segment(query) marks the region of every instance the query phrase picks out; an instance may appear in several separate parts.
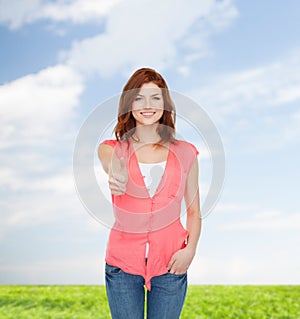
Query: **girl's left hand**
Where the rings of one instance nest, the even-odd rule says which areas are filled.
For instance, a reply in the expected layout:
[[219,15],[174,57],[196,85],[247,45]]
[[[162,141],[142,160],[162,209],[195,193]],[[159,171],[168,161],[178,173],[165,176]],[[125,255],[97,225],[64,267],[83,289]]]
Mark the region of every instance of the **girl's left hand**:
[[173,274],[182,274],[186,272],[190,265],[193,259],[195,254],[194,250],[188,247],[186,247],[176,252],[172,257],[168,265],[168,271]]

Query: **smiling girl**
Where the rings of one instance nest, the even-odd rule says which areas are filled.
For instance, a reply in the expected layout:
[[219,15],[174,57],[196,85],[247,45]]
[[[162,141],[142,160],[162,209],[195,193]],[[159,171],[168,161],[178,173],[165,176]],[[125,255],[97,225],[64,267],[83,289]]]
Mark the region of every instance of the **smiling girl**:
[[[162,76],[153,69],[143,68],[136,71],[130,78],[124,88],[120,98],[117,123],[114,130],[116,139],[103,141],[98,148],[98,155],[104,170],[108,175],[108,179],[115,217],[115,222],[110,234],[107,247],[105,272],[106,288],[112,319],[144,319],[145,294],[147,301],[147,319],[174,319],[179,318],[186,297],[187,281],[187,271],[194,257],[201,229],[201,223],[198,180],[198,151],[193,144],[175,138],[175,108],[170,96],[167,85]],[[180,222],[181,204],[183,197],[185,202],[187,214],[186,229]]]

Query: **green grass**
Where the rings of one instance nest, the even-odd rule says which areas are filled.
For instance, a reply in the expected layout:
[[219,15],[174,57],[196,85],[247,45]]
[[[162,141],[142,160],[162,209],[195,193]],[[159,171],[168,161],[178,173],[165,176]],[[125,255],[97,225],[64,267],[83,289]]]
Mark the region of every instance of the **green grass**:
[[[242,318],[257,319],[300,319],[300,286],[204,286],[196,286],[190,285],[181,318],[184,319],[225,319],[229,318],[236,319]],[[90,319],[110,318],[108,305],[104,286],[0,286],[0,319],[47,319],[83,319],[92,318]]]

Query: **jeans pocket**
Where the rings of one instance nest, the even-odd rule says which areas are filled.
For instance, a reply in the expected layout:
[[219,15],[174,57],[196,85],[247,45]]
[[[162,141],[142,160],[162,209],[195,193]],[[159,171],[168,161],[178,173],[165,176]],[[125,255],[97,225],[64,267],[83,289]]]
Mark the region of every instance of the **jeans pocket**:
[[168,272],[167,274],[171,275],[169,276],[179,277],[183,277],[187,276],[187,272],[180,274],[175,274]]
[[122,269],[116,266],[113,266],[106,263],[105,266],[105,273],[108,274],[118,274],[122,272]]

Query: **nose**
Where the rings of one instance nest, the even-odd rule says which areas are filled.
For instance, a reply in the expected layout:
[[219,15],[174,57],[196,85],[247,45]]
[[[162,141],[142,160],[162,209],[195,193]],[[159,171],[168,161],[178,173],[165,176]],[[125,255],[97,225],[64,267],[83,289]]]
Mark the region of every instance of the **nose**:
[[151,109],[152,107],[151,99],[150,98],[146,98],[145,100],[144,107],[142,108],[147,109]]

